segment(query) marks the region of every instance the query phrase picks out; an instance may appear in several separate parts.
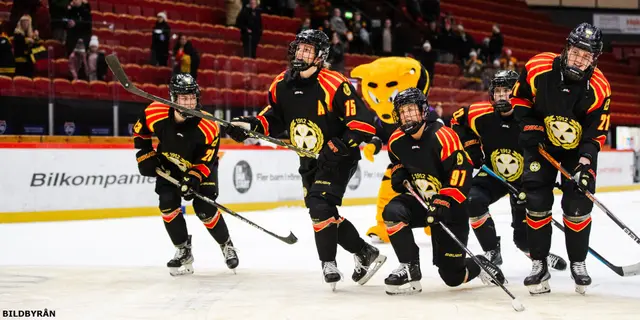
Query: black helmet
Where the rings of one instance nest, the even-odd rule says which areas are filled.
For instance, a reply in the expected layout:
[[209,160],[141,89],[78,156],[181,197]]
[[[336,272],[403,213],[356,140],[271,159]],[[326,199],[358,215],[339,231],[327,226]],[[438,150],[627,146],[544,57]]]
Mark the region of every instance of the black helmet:
[[[291,65],[291,70],[299,72],[304,71],[313,66],[322,67],[323,63],[327,60],[330,48],[329,39],[323,31],[310,29],[301,32],[296,36],[295,40],[291,42],[288,51],[289,61]],[[312,44],[315,48],[315,57],[320,59],[319,63],[315,65],[312,63],[308,63],[302,60],[296,59],[296,52],[299,44]]]
[[[572,30],[567,39],[567,43],[561,57],[561,64],[563,75],[569,79],[576,81],[583,80],[588,73],[589,77],[597,65],[597,58],[601,55],[603,46],[602,33],[598,28],[588,23],[582,23]],[[575,67],[568,66],[568,51],[572,46],[589,52],[593,54],[593,60],[590,66],[584,71]]]
[[[393,117],[395,122],[404,133],[411,135],[417,132],[429,116],[429,108],[427,99],[420,89],[414,88],[409,88],[402,91],[397,94],[393,101],[394,108],[393,113]],[[403,124],[402,123],[400,117],[400,108],[410,104],[416,104],[419,110],[422,115],[422,119],[418,121],[413,121]]]
[[[190,74],[186,73],[180,73],[174,75],[171,79],[169,85],[169,92],[172,103],[177,101],[177,95],[186,95],[195,94],[197,101],[195,110],[201,109],[200,100],[200,90],[198,85],[196,81]],[[186,118],[191,117],[188,113],[180,112],[181,115]]]
[[509,112],[512,108],[511,104],[509,100],[503,100],[495,101],[494,98],[495,89],[500,87],[504,87],[510,90],[512,90],[518,80],[519,76],[517,72],[510,70],[499,70],[494,76],[490,83],[489,92],[490,100],[496,112]]

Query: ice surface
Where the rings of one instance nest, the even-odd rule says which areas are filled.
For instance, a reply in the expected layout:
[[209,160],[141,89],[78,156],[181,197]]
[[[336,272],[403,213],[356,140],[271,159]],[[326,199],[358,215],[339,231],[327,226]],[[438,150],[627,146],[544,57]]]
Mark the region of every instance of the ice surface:
[[[170,276],[165,264],[175,254],[160,217],[49,223],[0,225],[0,310],[45,309],[56,310],[56,318],[65,319],[435,319],[531,319],[640,319],[640,276],[623,278],[615,274],[590,255],[587,260],[587,267],[594,280],[585,297],[575,293],[569,271],[552,271],[551,294],[532,297],[521,283],[530,271],[530,262],[513,244],[508,199],[502,199],[491,208],[502,242],[505,275],[509,281],[508,287],[528,309],[519,314],[512,310],[509,297],[498,288],[483,286],[479,279],[456,288],[449,288],[439,278],[436,268],[431,265],[430,239],[419,229],[413,230],[421,250],[423,293],[412,296],[386,296],[383,280],[398,264],[390,245],[377,246],[390,258],[368,284],[360,286],[350,280],[353,267],[353,256],[339,248],[338,265],[345,277],[334,293],[323,283],[310,220],[303,208],[287,208],[242,214],[265,227],[284,235],[291,229],[300,240],[291,246],[280,242],[230,216],[225,215],[240,258],[236,276],[225,266],[218,246],[195,216],[187,216],[188,229],[193,236],[195,275],[174,278]],[[603,213],[594,207],[591,246],[616,265],[626,265],[640,262],[640,248]],[[640,191],[596,195],[636,233],[640,232],[640,215],[635,209],[640,201]],[[341,207],[341,211],[362,233],[375,222],[375,206]],[[554,228],[552,251],[566,258],[563,234]],[[471,233],[470,248],[474,253],[482,253],[475,237]],[[559,222],[562,217],[558,198],[554,206],[554,216]]]

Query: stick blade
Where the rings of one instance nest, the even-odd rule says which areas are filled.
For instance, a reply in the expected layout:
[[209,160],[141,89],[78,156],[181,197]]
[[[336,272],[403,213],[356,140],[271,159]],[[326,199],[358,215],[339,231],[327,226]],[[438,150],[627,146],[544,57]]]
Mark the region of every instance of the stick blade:
[[291,231],[290,233],[287,237],[283,238],[281,238],[282,241],[288,244],[293,244],[297,242],[298,240],[298,239]]
[[637,263],[637,264],[626,266],[621,267],[623,275],[622,273],[623,278],[624,277],[640,275],[640,263]]
[[118,80],[125,89],[129,90],[131,86],[131,83],[124,70],[118,58],[114,53],[105,57],[106,62],[109,67],[113,73],[115,78]]

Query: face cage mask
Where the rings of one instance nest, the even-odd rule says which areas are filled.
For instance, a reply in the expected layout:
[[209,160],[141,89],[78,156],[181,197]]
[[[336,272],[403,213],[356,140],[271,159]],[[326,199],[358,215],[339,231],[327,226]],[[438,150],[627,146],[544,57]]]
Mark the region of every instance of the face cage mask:
[[[599,54],[594,53],[587,49],[572,45],[567,45],[562,55],[562,72],[563,76],[572,81],[579,81],[584,80],[586,76],[591,74],[595,68]],[[593,53],[593,59],[589,66],[584,70],[574,66],[569,66],[569,58],[570,60],[569,50],[573,47]],[[575,59],[580,59],[579,57]]]
[[498,88],[507,88],[507,87],[501,84],[500,85],[492,86],[490,89],[490,101],[493,107],[495,112],[502,113],[508,112],[512,110],[512,106],[511,103],[508,98],[508,96],[506,100],[495,100],[495,89]]
[[[409,122],[402,124],[402,121],[400,115],[396,109],[394,109],[393,114],[394,122],[399,125],[399,127],[405,134],[412,135],[418,132],[420,128],[425,122],[428,117],[429,111],[426,105],[422,112],[422,119],[420,120],[409,121]],[[418,108],[418,113],[420,113],[420,107],[416,107]],[[402,109],[403,106],[397,109]]]
[[[291,69],[296,72],[301,72],[305,71],[314,66],[320,68],[322,65],[322,60],[317,64],[312,63],[319,57],[322,57],[323,53],[316,45],[307,41],[295,41],[290,45],[289,52],[289,58]],[[306,44],[314,46],[316,54],[315,54],[313,59],[311,63],[307,63],[306,61],[297,59],[297,52],[299,44]]]
[[[192,108],[191,110],[197,111],[201,110],[202,107],[200,103],[200,96],[197,92],[195,93],[186,93],[189,94],[194,94],[196,97],[196,104],[193,110]],[[190,114],[180,110],[176,109],[175,111],[179,113],[182,117],[186,119],[194,117],[194,116]],[[172,102],[177,103],[177,95],[179,94],[172,94],[174,93],[170,94],[171,100]]]

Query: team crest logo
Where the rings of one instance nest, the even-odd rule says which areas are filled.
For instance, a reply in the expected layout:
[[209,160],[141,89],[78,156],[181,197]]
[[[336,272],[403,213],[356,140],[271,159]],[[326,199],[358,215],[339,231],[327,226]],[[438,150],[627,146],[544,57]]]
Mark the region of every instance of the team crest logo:
[[530,169],[531,172],[536,172],[540,170],[541,168],[540,162],[534,161],[530,164],[529,170]]
[[457,165],[462,165],[464,161],[464,159],[462,153],[458,153],[457,155],[457,159],[456,161]]
[[69,135],[70,136],[74,134],[75,132],[76,127],[74,122],[65,122],[64,125],[64,130],[65,134]]
[[491,162],[493,166],[497,173],[508,181],[512,182],[518,179],[522,175],[524,166],[524,160],[522,155],[512,150],[508,149],[498,149],[493,151],[491,155]]
[[5,133],[7,128],[7,124],[5,120],[0,120],[0,134],[4,134]]
[[184,159],[179,155],[175,153],[171,152],[163,152],[162,154],[164,155],[166,159],[178,167],[181,172],[186,172],[192,165],[190,162]]
[[350,96],[351,95],[351,91],[348,84],[346,83],[344,83],[343,87],[343,91],[346,96]]
[[428,200],[435,194],[438,193],[442,186],[441,182],[436,178],[430,175],[426,174],[419,174],[415,173],[417,174],[412,174],[413,178],[414,184],[418,190],[419,194],[421,195],[423,199]]
[[561,116],[547,116],[544,120],[548,138],[554,146],[561,147],[568,150],[570,149],[574,149],[578,146],[581,139],[582,131],[582,127],[576,120]]
[[[324,138],[322,132],[317,124],[307,119],[301,118],[297,118],[292,121],[290,125],[290,139],[293,145],[306,150],[316,153],[320,151],[324,143]],[[299,153],[300,157],[304,155]]]

